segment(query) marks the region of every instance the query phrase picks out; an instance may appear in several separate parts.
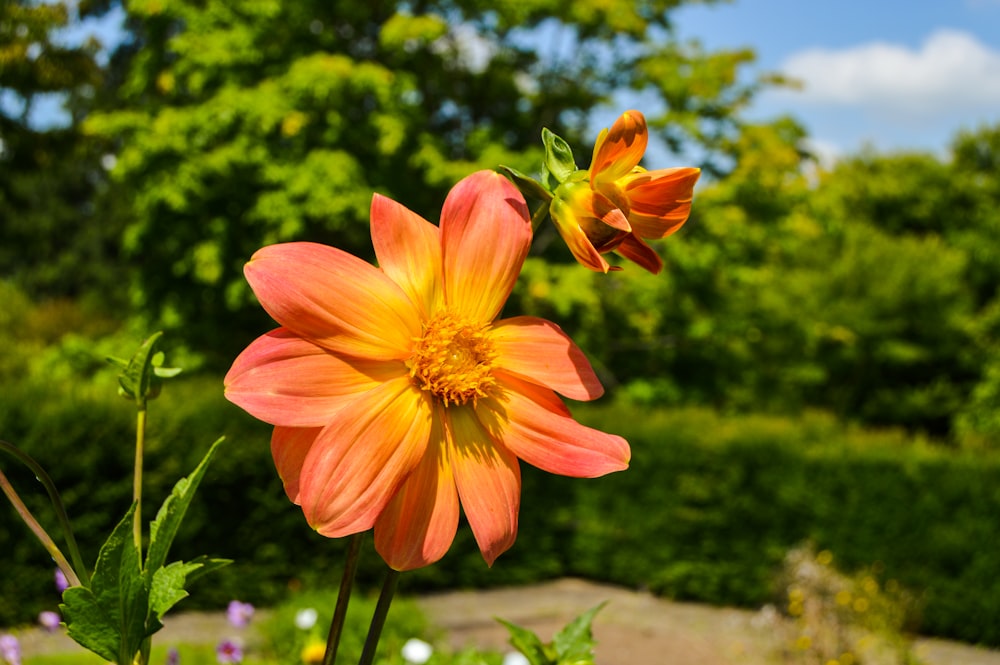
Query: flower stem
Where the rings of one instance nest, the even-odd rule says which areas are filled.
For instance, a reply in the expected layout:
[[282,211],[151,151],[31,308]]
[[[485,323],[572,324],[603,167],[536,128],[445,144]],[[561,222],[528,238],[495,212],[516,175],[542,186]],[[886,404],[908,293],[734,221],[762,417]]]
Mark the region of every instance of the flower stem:
[[52,539],[25,505],[9,482],[6,476],[0,470],[0,488],[12,503],[15,510],[29,528],[36,536],[62,571],[71,586],[80,586],[80,580],[66,558]]
[[52,479],[41,465],[29,455],[7,441],[0,440],[0,450],[4,450],[16,458],[28,467],[42,484],[48,495],[63,531],[75,572],[74,576],[85,586],[90,586],[89,575],[73,532],[65,507]]
[[142,405],[137,411],[135,464],[134,469],[134,482],[133,499],[136,505],[136,510],[134,524],[134,538],[136,547],[141,553],[142,543],[142,530],[141,509],[142,487],[144,440],[146,417],[146,409]]
[[358,665],[371,665],[374,660],[376,650],[400,576],[400,572],[391,568],[387,573],[370,626],[361,657]]
[[323,665],[334,665],[338,648],[343,629],[354,580],[360,555],[360,550],[363,534],[358,532],[350,537],[343,574],[338,592],[338,597],[328,636]]

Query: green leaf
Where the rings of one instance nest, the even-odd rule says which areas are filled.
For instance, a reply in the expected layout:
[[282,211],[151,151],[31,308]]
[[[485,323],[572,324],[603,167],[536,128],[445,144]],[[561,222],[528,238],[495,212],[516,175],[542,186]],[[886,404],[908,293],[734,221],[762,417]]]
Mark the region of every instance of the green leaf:
[[131,663],[145,636],[149,599],[149,594],[140,566],[140,553],[134,541],[133,532],[136,505],[134,504],[101,548],[90,587],[73,587],[65,591],[60,609],[68,628],[68,634],[81,645],[108,660],[122,664]]
[[511,167],[501,165],[498,167],[508,175],[524,196],[547,202],[551,200],[553,195],[542,183],[531,177]]
[[120,643],[120,631],[113,617],[106,613],[90,588],[81,586],[67,588],[63,595],[63,601],[60,605],[60,611],[66,624],[68,635],[78,643],[106,660],[113,662],[117,660]]
[[565,182],[571,174],[578,170],[570,147],[566,141],[547,129],[543,127],[542,136],[545,151],[544,168],[546,173],[550,175],[559,183]]
[[580,665],[593,663],[593,649],[595,645],[592,635],[592,623],[595,616],[607,603],[603,602],[578,617],[556,634],[553,641],[553,645],[558,656],[558,662],[568,665]]
[[527,658],[531,665],[555,665],[555,660],[535,633],[520,627],[514,624],[498,618],[497,621],[504,625],[510,633],[510,644]]
[[156,571],[164,566],[169,549],[182,521],[188,507],[219,445],[224,441],[224,436],[213,443],[203,459],[189,477],[180,479],[175,485],[170,496],[163,503],[150,527],[150,542],[145,565],[147,583],[151,585]]
[[178,602],[189,595],[185,587],[190,582],[205,574],[230,564],[232,560],[220,559],[211,559],[203,556],[186,563],[178,561],[157,569],[153,574],[149,601],[150,617],[145,635],[151,635],[162,628],[161,617]]

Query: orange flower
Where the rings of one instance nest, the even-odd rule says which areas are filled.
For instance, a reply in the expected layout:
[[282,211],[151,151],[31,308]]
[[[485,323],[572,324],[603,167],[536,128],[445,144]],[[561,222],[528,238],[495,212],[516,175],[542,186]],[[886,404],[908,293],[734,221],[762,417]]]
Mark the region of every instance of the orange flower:
[[576,424],[555,392],[577,400],[595,399],[604,391],[580,349],[552,322],[524,316],[495,320],[513,287],[531,242],[531,227],[523,197],[502,175],[483,171],[465,178],[448,194],[438,228],[389,198],[375,195],[371,210],[371,232],[380,269],[338,249],[311,243],[280,244],[259,249],[244,271],[262,306],[282,326],[254,341],[235,361],[225,380],[227,398],[274,427],[272,454],[290,500],[301,506],[308,523],[322,535],[338,537],[374,528],[376,549],[398,571],[426,566],[444,556],[456,533],[460,502],[483,555],[489,565],[515,542],[520,496],[519,459],[553,473],[589,478],[627,467],[630,451],[624,439]]
[[622,114],[610,128],[602,131],[596,141],[590,169],[574,173],[555,190],[550,210],[553,221],[577,260],[590,269],[602,272],[619,269],[610,265],[601,254],[614,251],[655,274],[662,269],[662,259],[644,240],[664,238],[679,229],[689,217],[694,187],[701,169],[686,167],[648,171],[638,165],[645,152],[648,140],[645,118],[640,112],[632,110]]

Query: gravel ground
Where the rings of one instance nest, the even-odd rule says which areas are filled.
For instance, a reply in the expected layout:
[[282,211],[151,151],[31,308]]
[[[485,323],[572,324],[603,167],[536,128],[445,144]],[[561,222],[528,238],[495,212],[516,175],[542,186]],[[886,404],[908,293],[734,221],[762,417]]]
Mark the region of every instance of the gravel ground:
[[[765,657],[774,637],[755,620],[757,612],[659,599],[649,594],[570,578],[543,584],[499,590],[450,592],[420,597],[417,602],[432,624],[441,630],[442,637],[454,650],[469,646],[509,652],[507,630],[495,621],[496,616],[534,631],[545,641],[577,615],[607,600],[594,622],[597,665],[776,665]],[[155,637],[158,644],[172,641],[215,643],[233,632],[223,613],[188,612],[166,617],[164,630]],[[1000,652],[941,640],[917,638],[915,651],[925,665],[1000,665]],[[37,629],[20,634],[26,665],[34,654],[72,651],[80,648],[62,633],[48,634]],[[244,633],[250,647],[254,640],[252,629]],[[262,619],[267,613],[259,613],[254,620]]]

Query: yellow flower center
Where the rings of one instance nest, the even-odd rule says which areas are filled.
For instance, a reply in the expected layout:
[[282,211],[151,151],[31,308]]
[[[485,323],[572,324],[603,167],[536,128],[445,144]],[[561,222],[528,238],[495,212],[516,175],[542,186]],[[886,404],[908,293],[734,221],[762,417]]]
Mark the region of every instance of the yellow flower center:
[[412,354],[407,362],[411,376],[418,387],[431,393],[446,404],[464,404],[469,401],[495,394],[497,384],[492,372],[496,352],[488,334],[489,325],[471,322],[446,310],[435,315],[425,326],[423,336],[416,341]]

